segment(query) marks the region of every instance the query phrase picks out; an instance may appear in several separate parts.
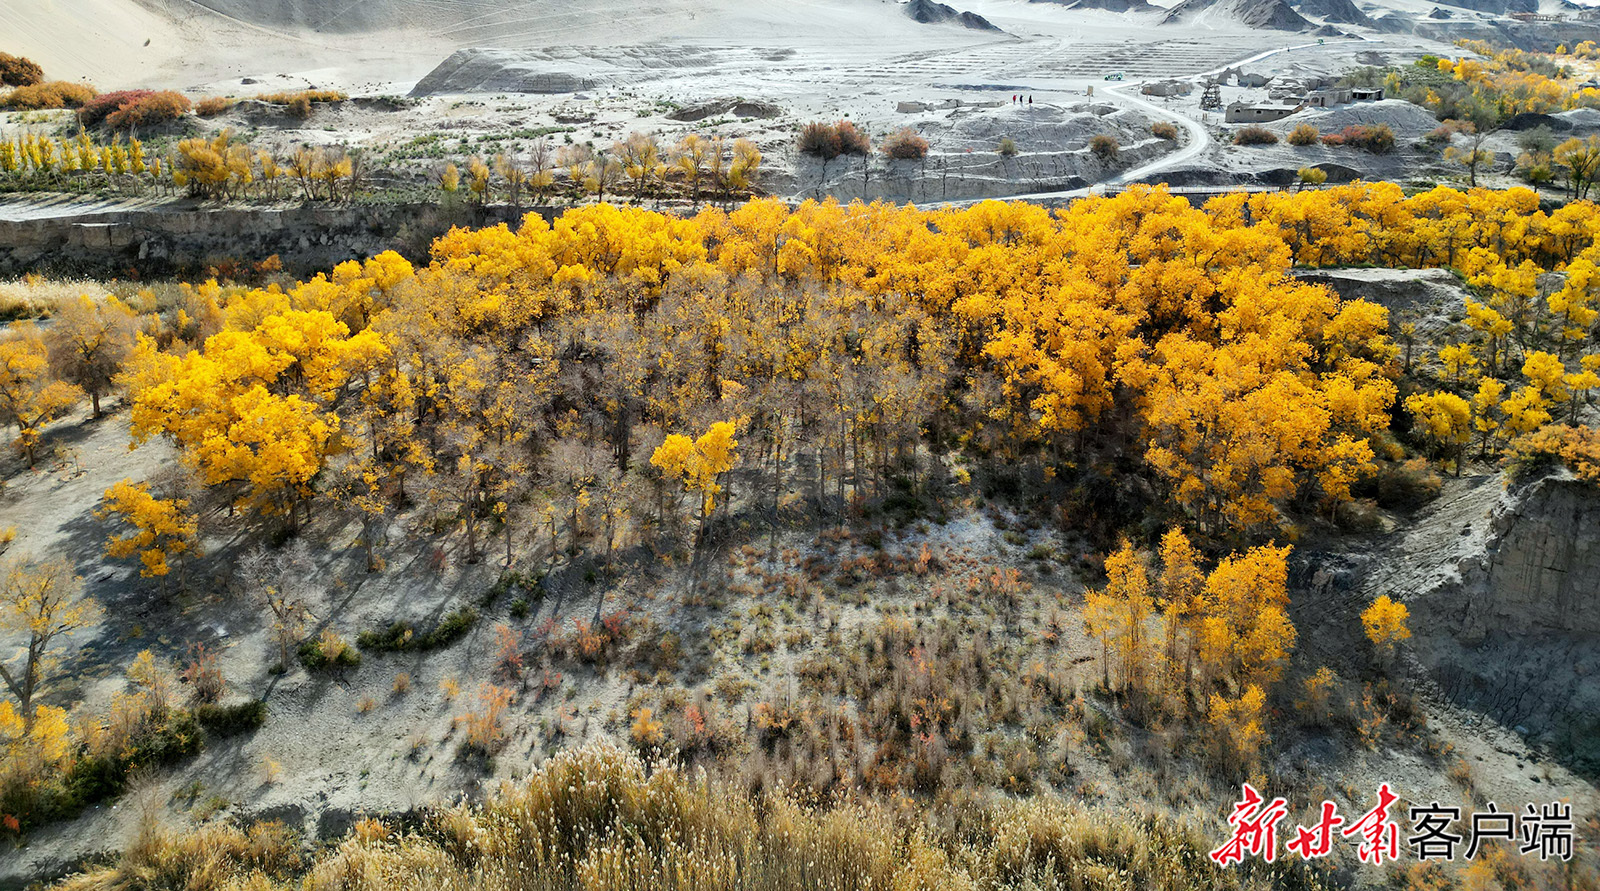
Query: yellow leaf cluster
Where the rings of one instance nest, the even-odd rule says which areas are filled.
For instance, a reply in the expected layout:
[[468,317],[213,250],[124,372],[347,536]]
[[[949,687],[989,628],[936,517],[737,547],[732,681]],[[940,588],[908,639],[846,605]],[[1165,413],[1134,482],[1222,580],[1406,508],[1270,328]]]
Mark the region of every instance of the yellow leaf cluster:
[[[327,309],[299,309],[296,302],[324,297],[322,284],[315,282],[290,293],[257,290],[239,295],[225,308],[231,326],[209,337],[201,348],[179,357],[159,350],[153,340],[141,335],[123,375],[132,396],[132,429],[137,442],[157,434],[173,439],[207,485],[244,484],[241,502],[269,514],[283,514],[312,492],[310,486],[335,448],[341,419],[329,407],[354,376],[371,371],[389,352],[378,334],[370,329],[354,334]],[[259,316],[247,330],[233,329],[232,324],[245,324]]]
[[681,434],[670,434],[651,456],[650,463],[667,476],[681,480],[687,490],[698,493],[702,496],[701,517],[709,516],[715,508],[715,497],[721,490],[718,479],[734,466],[736,458],[736,423],[729,421],[713,423],[703,435],[693,440]]
[[1400,642],[1410,638],[1411,633],[1406,623],[1409,617],[1409,610],[1404,604],[1394,601],[1387,595],[1381,595],[1361,613],[1361,621],[1367,637],[1381,653],[1390,654]]
[[198,555],[197,517],[187,511],[189,503],[183,499],[158,499],[151,494],[149,483],[134,484],[131,480],[123,480],[105,491],[103,506],[97,512],[98,518],[118,521],[128,530],[108,537],[106,556],[116,559],[138,557],[142,565],[141,577],[162,577],[170,572],[169,560]]

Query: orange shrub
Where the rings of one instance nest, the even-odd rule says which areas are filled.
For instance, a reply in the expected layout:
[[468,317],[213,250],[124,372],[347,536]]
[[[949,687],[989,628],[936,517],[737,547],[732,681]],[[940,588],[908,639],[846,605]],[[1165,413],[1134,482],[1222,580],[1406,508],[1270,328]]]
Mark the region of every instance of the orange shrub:
[[207,97],[198,102],[195,109],[198,116],[209,118],[223,113],[233,106],[235,100],[225,97]]
[[27,58],[14,56],[0,52],[0,83],[7,86],[20,87],[36,85],[43,81],[43,70],[38,64]]
[[1522,436],[1512,443],[1512,455],[1519,476],[1527,476],[1531,470],[1558,463],[1567,467],[1581,480],[1600,486],[1600,431],[1584,426],[1548,425],[1533,433]]
[[1316,127],[1308,123],[1302,123],[1293,128],[1287,138],[1287,142],[1292,145],[1301,147],[1315,145],[1321,136]]
[[463,744],[467,751],[491,756],[503,746],[508,736],[504,722],[506,712],[513,697],[511,689],[483,682],[478,689],[477,707],[456,718],[457,725],[463,728],[465,736]]
[[83,104],[78,116],[81,124],[86,127],[92,127],[103,123],[108,116],[126,105],[147,97],[154,95],[154,91],[146,89],[120,90],[102,94]]
[[1391,128],[1384,123],[1373,126],[1349,125],[1337,134],[1326,134],[1321,137],[1323,144],[1327,146],[1349,146],[1363,149],[1374,154],[1386,154],[1394,148],[1395,137]]
[[929,142],[910,127],[903,127],[885,140],[881,147],[882,153],[890,159],[903,160],[919,160],[925,158],[929,150]]
[[342,101],[348,98],[347,94],[333,90],[305,90],[303,91],[290,91],[258,95],[256,99],[263,102],[287,105],[301,99],[309,103],[324,103]]
[[1275,144],[1279,141],[1277,135],[1268,129],[1258,126],[1248,126],[1236,131],[1232,144],[1242,146],[1267,145]]
[[118,130],[152,126],[181,118],[191,110],[191,103],[187,98],[173,91],[161,91],[126,104],[107,116],[106,122],[109,127]]
[[52,81],[17,88],[3,99],[4,107],[19,110],[79,108],[96,96],[97,92],[92,86],[64,81]]
[[799,139],[799,148],[802,153],[814,155],[826,161],[841,155],[867,155],[871,152],[870,138],[850,121],[840,121],[833,124],[813,122],[804,126]]

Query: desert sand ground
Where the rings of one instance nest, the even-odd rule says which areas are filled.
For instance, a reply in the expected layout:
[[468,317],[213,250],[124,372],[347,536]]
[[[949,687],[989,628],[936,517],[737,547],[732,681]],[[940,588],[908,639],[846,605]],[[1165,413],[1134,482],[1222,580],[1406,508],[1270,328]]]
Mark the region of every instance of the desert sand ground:
[[[582,88],[552,95],[479,90],[461,79],[399,111],[346,107],[303,122],[239,112],[209,123],[250,133],[267,145],[338,144],[369,150],[401,178],[424,182],[433,171],[410,145],[420,136],[457,152],[527,151],[529,140],[503,139],[506,131],[557,130],[552,140],[607,144],[634,131],[658,134],[666,144],[693,130],[755,139],[766,155],[764,190],[789,197],[886,198],[927,204],[1024,193],[1075,195],[1090,183],[1157,180],[1174,171],[1242,174],[1303,166],[1304,159],[1216,149],[1227,137],[1220,114],[1199,109],[1200,91],[1172,100],[1140,96],[1143,83],[1169,79],[1197,80],[1232,66],[1272,76],[1336,75],[1358,65],[1406,64],[1422,53],[1452,50],[1439,42],[1351,27],[1344,38],[1248,28],[1214,15],[1186,24],[1160,24],[1163,9],[1114,13],[1011,0],[974,0],[959,6],[986,17],[999,32],[911,21],[894,1],[838,0],[762,6],[668,2],[645,7],[588,0],[547,15],[536,4],[359,4],[343,15],[298,13],[293,3],[86,0],[85,4],[8,5],[0,14],[11,50],[39,59],[53,76],[91,80],[102,89],[142,86],[178,88],[198,97],[313,87],[342,89],[356,96],[407,95],[453,52],[465,48],[511,52],[524,69],[580,80]],[[848,157],[825,168],[793,150],[793,134],[804,121],[844,117],[857,121],[877,135],[912,126],[933,144],[929,162],[868,171]],[[716,99],[768,103],[777,113],[763,119],[726,114],[685,122],[682,111]],[[1420,160],[1401,153],[1385,163],[1348,149],[1342,166],[1368,168],[1373,179],[1419,169]],[[1097,132],[1116,136],[1123,152],[1114,164],[1090,157],[1086,142]],[[1420,138],[1428,121],[1420,112],[1393,118],[1402,146]],[[49,129],[61,125],[47,116],[8,116],[0,129]],[[1151,138],[1149,125],[1162,118],[1182,125],[1177,144]],[[1011,161],[993,154],[1003,136],[1016,140],[1022,155]],[[1224,100],[1265,98],[1265,91],[1228,87]],[[1419,16],[1431,6],[1400,0],[1398,5]]]

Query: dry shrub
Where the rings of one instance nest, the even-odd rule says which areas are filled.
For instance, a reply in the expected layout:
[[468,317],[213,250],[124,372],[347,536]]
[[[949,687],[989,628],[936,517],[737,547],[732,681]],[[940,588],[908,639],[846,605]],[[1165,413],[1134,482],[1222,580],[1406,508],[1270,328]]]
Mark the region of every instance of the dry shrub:
[[196,702],[205,703],[214,703],[220,701],[225,691],[226,684],[222,670],[218,664],[216,651],[208,648],[202,644],[197,644],[190,648],[191,659],[181,676],[182,680],[190,685],[191,694]]
[[1265,128],[1258,126],[1247,126],[1236,132],[1232,144],[1242,146],[1267,145],[1276,144],[1279,140],[1277,134]]
[[135,838],[115,867],[78,875],[63,882],[60,887],[80,891],[104,888],[186,888],[202,891],[226,888],[270,888],[295,876],[303,866],[298,836],[279,822],[263,822],[244,828],[225,822],[213,822],[178,833],[161,824],[157,807],[147,806],[140,820]]
[[1301,147],[1315,145],[1322,136],[1316,127],[1308,123],[1300,123],[1291,130],[1286,139],[1289,144]]
[[504,717],[513,695],[513,690],[488,683],[480,684],[477,696],[477,707],[456,718],[457,725],[464,729],[465,737],[463,745],[465,752],[492,755],[503,746],[507,738],[504,722]]
[[29,59],[0,52],[0,83],[6,86],[19,87],[32,86],[40,83],[44,80],[42,67]]
[[200,100],[195,107],[195,111],[198,116],[205,118],[214,117],[227,111],[235,104],[235,100],[227,97],[207,97]]
[[850,121],[840,121],[836,123],[811,122],[805,125],[798,140],[801,153],[813,155],[827,161],[842,155],[867,155],[870,151],[870,139]]
[[1103,160],[1111,160],[1117,157],[1120,147],[1118,140],[1109,134],[1096,134],[1090,138],[1088,145],[1089,151],[1095,156]]
[[1375,154],[1385,154],[1393,150],[1395,142],[1395,136],[1391,128],[1384,123],[1372,126],[1362,125],[1349,125],[1336,134],[1326,134],[1322,136],[1323,144],[1329,146],[1348,146],[1362,149]]
[[663,722],[655,718],[652,708],[642,707],[632,711],[633,723],[630,729],[630,737],[634,744],[641,749],[650,749],[660,746],[665,740]]
[[182,118],[191,111],[191,103],[185,96],[173,91],[162,91],[138,99],[123,105],[106,117],[106,125],[115,130],[125,130],[153,126]]
[[899,160],[920,160],[926,157],[929,150],[929,143],[912,128],[905,126],[887,138],[880,147],[883,154],[890,159]]
[[995,151],[1003,157],[1011,158],[1015,156],[1019,153],[1019,149],[1015,141],[1010,137],[1004,137],[1000,141]]
[[1356,490],[1358,494],[1371,495],[1382,508],[1414,509],[1431,501],[1442,492],[1443,480],[1428,461],[1421,456],[1401,462],[1383,462],[1371,483],[1360,486]]
[[255,99],[266,103],[287,105],[297,100],[304,100],[310,103],[325,103],[342,101],[348,98],[347,94],[334,90],[319,90],[311,89],[302,91],[290,91],[258,95]]
[[308,119],[312,113],[312,104],[310,100],[302,95],[294,98],[287,103],[288,114],[292,117],[302,120]]
[[839,138],[842,154],[865,156],[871,153],[871,144],[868,135],[849,120],[842,120],[835,125]]
[[[604,615],[597,624],[574,618],[572,633],[565,636],[551,634],[549,641],[550,649],[590,664],[600,664],[608,661],[615,647],[627,641],[634,631],[634,623],[624,610]],[[553,622],[548,630],[553,632]]]
[[98,92],[90,85],[61,81],[51,81],[34,85],[19,87],[4,97],[3,107],[15,110],[31,110],[79,108],[94,98]]
[[1567,467],[1581,480],[1600,486],[1600,431],[1588,426],[1548,425],[1533,433],[1520,437],[1512,443],[1512,458],[1515,477],[1525,479],[1542,470],[1557,464]]
[[78,116],[81,124],[86,127],[92,127],[101,124],[114,112],[128,104],[155,95],[155,91],[147,89],[113,91],[102,94],[83,104]]
[[1176,126],[1170,122],[1158,122],[1153,124],[1151,129],[1152,135],[1163,140],[1174,141],[1178,138],[1178,131]]

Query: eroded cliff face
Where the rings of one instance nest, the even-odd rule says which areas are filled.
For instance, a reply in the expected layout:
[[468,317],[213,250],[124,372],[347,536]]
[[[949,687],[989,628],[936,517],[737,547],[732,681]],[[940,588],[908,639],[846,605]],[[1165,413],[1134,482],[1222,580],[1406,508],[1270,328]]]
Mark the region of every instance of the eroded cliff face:
[[1493,628],[1509,635],[1577,634],[1594,636],[1600,648],[1600,494],[1594,487],[1576,480],[1548,477],[1527,485],[1494,515],[1482,583],[1486,591],[1473,635],[1487,635]]
[[72,205],[31,216],[27,202],[9,219],[0,214],[0,278],[32,272],[69,276],[141,278],[204,277],[210,269],[248,264],[276,254],[289,274],[306,278],[346,260],[360,260],[386,250],[398,250],[415,261],[425,262],[431,241],[456,225],[519,224],[524,213],[535,212],[553,218],[554,208],[460,208],[453,211],[430,205],[286,205],[258,208],[209,206],[190,201],[171,201],[145,206],[77,209]]
[[1379,560],[1389,564],[1383,587],[1406,598],[1412,611],[1411,653],[1448,699],[1500,722],[1591,776],[1600,773],[1600,491],[1563,473],[1504,488],[1501,477],[1486,477],[1442,501]]

